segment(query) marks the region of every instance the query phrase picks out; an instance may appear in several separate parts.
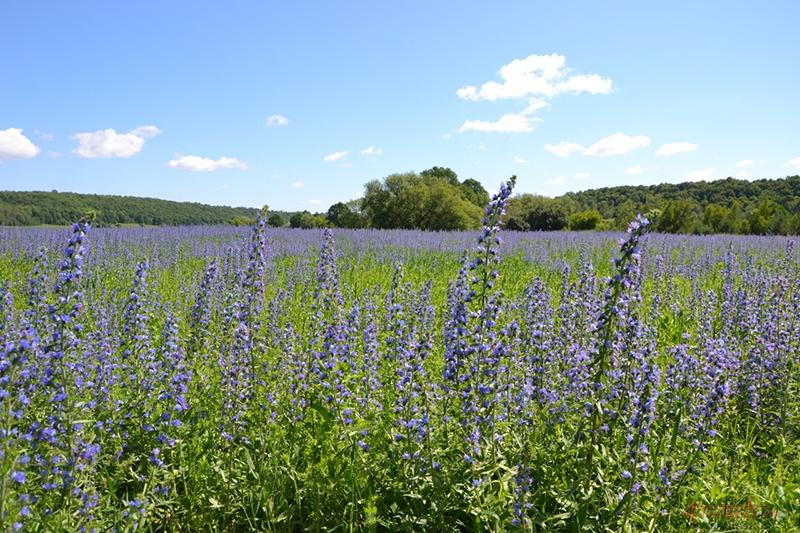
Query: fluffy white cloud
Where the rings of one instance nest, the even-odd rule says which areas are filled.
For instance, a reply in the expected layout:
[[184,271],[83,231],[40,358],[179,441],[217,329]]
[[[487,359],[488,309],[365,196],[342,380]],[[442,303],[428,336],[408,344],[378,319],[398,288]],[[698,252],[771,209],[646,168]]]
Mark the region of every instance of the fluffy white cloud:
[[753,165],[755,161],[752,159],[744,159],[735,163],[735,168],[740,169],[748,168],[749,167]]
[[519,156],[515,156],[514,158],[514,162],[518,164],[526,164],[527,162],[527,160]]
[[140,126],[131,131],[130,134],[147,139],[152,138],[162,133],[162,131],[157,127],[153,125],[147,125],[143,126]]
[[657,151],[655,155],[662,156],[671,156],[681,153],[697,151],[698,146],[697,144],[686,142],[674,142],[672,143],[663,144]]
[[467,131],[488,132],[498,132],[521,133],[529,132],[534,130],[542,120],[536,117],[530,117],[520,113],[509,113],[500,117],[497,121],[471,120],[467,120],[457,130],[460,134]]
[[310,204],[317,205],[321,203],[322,202],[318,199],[309,199],[308,201]]
[[374,146],[370,146],[360,151],[362,152],[359,152],[363,155],[367,156],[372,157],[378,156],[383,154],[383,150]]
[[605,94],[610,93],[613,81],[595,74],[569,76],[570,70],[566,66],[566,58],[560,54],[540,55],[533,54],[525,58],[516,59],[501,67],[500,74],[501,82],[489,81],[479,86],[469,85],[458,89],[456,93],[459,98],[475,101],[482,100],[520,99],[535,96],[552,97],[564,92],[576,94],[585,92],[592,94]]
[[783,166],[784,167],[792,168],[796,170],[800,170],[800,157],[798,157],[793,159],[786,162]]
[[578,172],[573,175],[574,179],[578,179],[580,180],[589,178],[592,174],[585,172]]
[[649,146],[651,142],[650,138],[644,135],[632,136],[619,132],[608,136],[598,141],[582,151],[583,155],[604,157],[609,156],[622,155],[630,152],[636,149]]
[[548,143],[544,146],[544,150],[553,154],[559,157],[565,158],[570,156],[574,152],[580,151],[584,148],[579,144],[566,141],[561,141],[555,144]]
[[707,168],[705,169],[691,172],[687,173],[684,177],[684,181],[692,182],[703,181],[709,181],[713,180],[716,176],[716,168]]
[[169,167],[179,169],[195,172],[212,172],[221,169],[232,169],[247,170],[248,166],[247,164],[235,158],[227,157],[223,156],[216,160],[204,157],[189,155],[180,155],[176,154],[174,158],[168,162]]
[[115,157],[128,158],[141,151],[147,138],[151,138],[161,133],[160,129],[153,125],[139,126],[127,133],[118,133],[113,129],[100,130],[93,132],[76,133],[70,137],[78,142],[78,147],[73,150],[76,155],[86,158],[108,158]]
[[641,135],[639,136],[630,136],[623,133],[616,133],[599,140],[587,148],[579,144],[563,140],[555,144],[547,143],[543,149],[559,157],[565,158],[574,153],[579,152],[583,155],[588,156],[598,156],[602,157],[626,154],[638,148],[649,146],[651,141],[649,137]]
[[40,149],[29,140],[22,132],[24,130],[17,128],[9,128],[5,130],[0,130],[0,161],[14,159],[29,159],[34,157],[39,153]]
[[300,181],[296,181],[291,184],[293,188],[302,188],[304,185],[304,183]]
[[349,153],[348,151],[337,151],[339,152],[334,152],[327,155],[323,157],[323,160],[327,162],[333,162],[342,161],[346,159]]
[[643,168],[639,165],[629,166],[625,171],[625,173],[631,175],[637,175],[642,173],[643,172]]
[[269,127],[276,127],[285,126],[289,124],[289,119],[285,116],[278,114],[269,116],[266,120],[266,125]]
[[469,85],[460,88],[455,92],[459,98],[472,101],[492,101],[508,99],[520,100],[527,99],[529,104],[522,112],[505,114],[494,122],[478,120],[469,120],[463,123],[458,132],[470,131],[491,132],[515,132],[522,133],[532,131],[541,120],[528,117],[548,106],[548,100],[562,93],[578,94],[582,93],[597,94],[608,94],[612,88],[612,81],[597,74],[582,74],[572,75],[571,70],[566,65],[566,58],[560,54],[540,55],[533,54],[525,58],[516,59],[501,67],[499,74],[502,81],[489,81],[479,86]]
[[558,85],[559,92],[566,92],[574,94],[579,94],[583,92],[591,94],[606,94],[610,93],[612,86],[612,80],[607,78],[603,78],[595,73],[590,75],[581,75],[573,76]]
[[528,106],[522,111],[522,115],[528,115],[533,114],[549,105],[544,99],[538,98],[533,98],[529,100]]

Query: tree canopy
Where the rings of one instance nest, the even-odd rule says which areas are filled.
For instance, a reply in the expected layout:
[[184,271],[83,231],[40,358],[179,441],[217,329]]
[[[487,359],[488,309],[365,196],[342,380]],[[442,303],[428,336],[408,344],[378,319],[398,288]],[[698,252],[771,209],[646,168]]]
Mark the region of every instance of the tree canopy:
[[254,220],[258,209],[253,208],[218,206],[186,202],[176,202],[151,198],[73,193],[52,191],[48,192],[39,191],[29,192],[6,191],[0,193],[0,225],[66,225],[77,219],[82,214],[91,210],[97,213],[96,224],[107,226],[121,224],[162,225],[192,225],[237,223],[237,221]]
[[436,230],[455,230],[472,229],[479,226],[483,209],[488,200],[488,194],[478,181],[472,179],[459,182],[456,173],[448,168],[434,167],[417,174],[413,172],[389,175],[382,180],[373,180],[366,184],[361,206],[367,224],[372,227],[386,229],[394,228]]

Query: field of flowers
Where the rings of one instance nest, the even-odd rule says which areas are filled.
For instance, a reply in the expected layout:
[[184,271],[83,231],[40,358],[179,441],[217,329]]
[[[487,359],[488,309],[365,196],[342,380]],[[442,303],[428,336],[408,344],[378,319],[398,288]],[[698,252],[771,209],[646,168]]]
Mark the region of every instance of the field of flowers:
[[647,220],[635,219],[626,234],[501,232],[499,221],[514,182],[501,188],[486,210],[483,232],[441,233],[354,230],[312,231],[267,228],[261,219],[249,232],[233,228],[156,228],[92,229],[85,218],[68,231],[0,228],[0,530],[5,531],[273,531],[692,530],[794,531],[800,521],[800,267],[794,242],[788,238],[668,236],[648,233]]

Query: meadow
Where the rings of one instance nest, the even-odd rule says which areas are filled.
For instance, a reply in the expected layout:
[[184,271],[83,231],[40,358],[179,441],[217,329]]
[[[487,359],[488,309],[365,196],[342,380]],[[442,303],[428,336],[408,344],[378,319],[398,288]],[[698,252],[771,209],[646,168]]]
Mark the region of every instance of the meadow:
[[662,235],[648,232],[648,221],[638,216],[626,233],[504,232],[499,223],[512,189],[505,184],[486,209],[482,232],[272,229],[260,218],[254,227],[96,228],[83,218],[69,230],[0,228],[0,530],[31,531],[514,531],[795,531],[800,521],[800,373],[800,263],[793,239],[786,237]]

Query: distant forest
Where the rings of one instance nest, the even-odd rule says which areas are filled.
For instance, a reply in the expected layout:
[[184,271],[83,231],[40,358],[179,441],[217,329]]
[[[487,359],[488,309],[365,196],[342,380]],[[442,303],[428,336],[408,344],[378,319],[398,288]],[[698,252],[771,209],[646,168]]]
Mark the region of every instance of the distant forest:
[[186,202],[177,202],[151,198],[73,193],[51,191],[53,192],[0,192],[0,225],[11,226],[34,225],[66,225],[77,219],[80,215],[92,211],[96,214],[96,225],[108,226],[136,224],[143,225],[200,225],[229,224],[254,218],[258,210],[252,208],[217,206]]
[[[510,200],[505,218],[506,229],[522,231],[593,230],[623,230],[639,212],[649,217],[656,231],[668,233],[780,234],[800,234],[800,175],[782,179],[749,181],[730,178],[711,182],[611,187],[567,194],[554,198],[530,194],[517,195]],[[290,219],[291,225],[301,227],[329,225],[349,227],[414,228],[434,230],[473,229],[478,227],[488,195],[477,180],[471,179],[460,181],[451,169],[434,167],[420,173],[395,174],[366,183],[364,197],[357,202],[334,204],[326,214],[297,214]]]
[[[526,194],[516,196],[509,202],[505,222],[507,229],[522,231],[589,230],[623,230],[638,212],[651,218],[655,230],[668,233],[800,234],[800,175],[781,179],[750,181],[730,178],[711,182],[610,187],[566,194],[555,198]],[[482,213],[489,196],[478,180],[472,179],[459,180],[455,172],[445,167],[434,167],[418,173],[395,174],[366,183],[362,199],[336,203],[323,213],[269,211],[269,225],[304,228],[323,227],[446,230],[474,229],[480,227]],[[66,225],[88,211],[95,212],[97,225],[196,225],[219,224],[250,225],[259,210],[134,197],[53,192],[0,192],[0,225]]]

